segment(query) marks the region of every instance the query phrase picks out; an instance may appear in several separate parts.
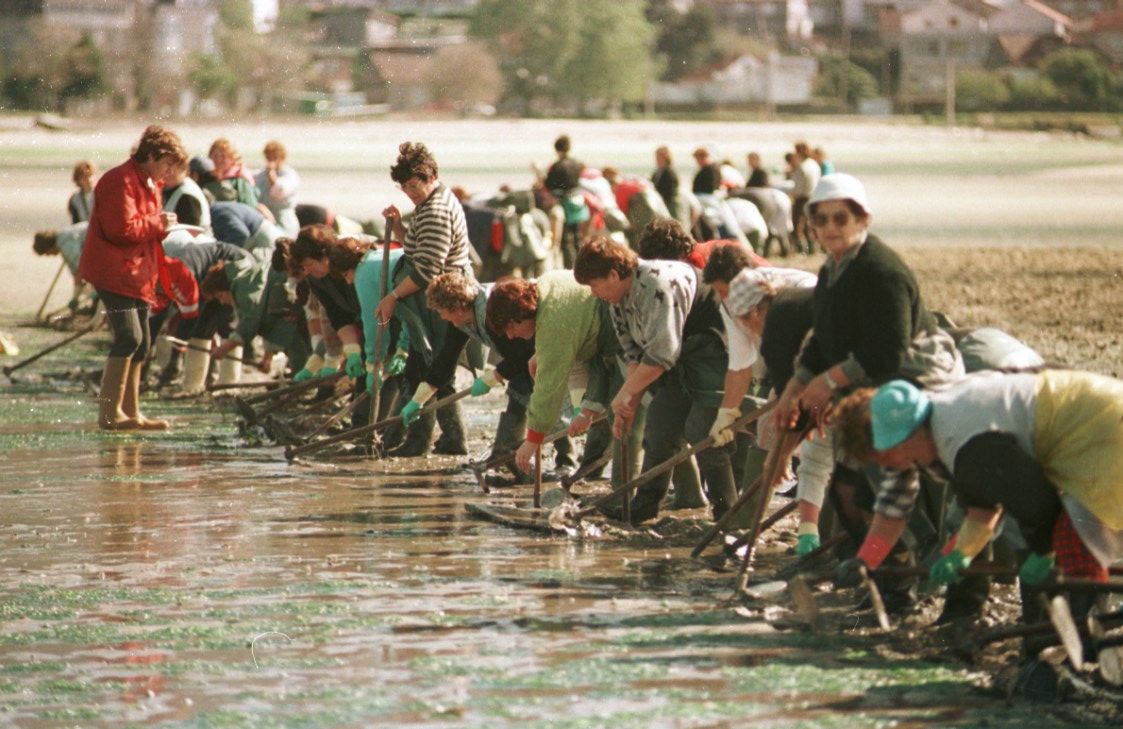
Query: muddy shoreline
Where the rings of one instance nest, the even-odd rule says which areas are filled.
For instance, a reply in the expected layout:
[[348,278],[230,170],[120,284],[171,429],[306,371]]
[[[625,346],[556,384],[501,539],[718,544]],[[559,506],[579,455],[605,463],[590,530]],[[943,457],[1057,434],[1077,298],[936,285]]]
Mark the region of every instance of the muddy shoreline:
[[[702,512],[676,512],[650,529],[619,531],[606,526],[601,538],[544,537],[473,519],[464,504],[483,498],[469,473],[443,474],[461,459],[430,458],[408,463],[344,462],[288,465],[277,447],[249,447],[237,436],[236,415],[228,401],[149,401],[149,412],[173,419],[174,431],[146,438],[97,432],[91,390],[76,377],[100,368],[105,336],[95,334],[4,381],[0,426],[0,723],[18,726],[110,726],[161,722],[199,726],[435,725],[448,726],[730,726],[750,721],[773,726],[1081,726],[1118,723],[1117,706],[1089,700],[1047,706],[1005,696],[1006,671],[1017,662],[1014,642],[998,645],[969,661],[954,649],[961,636],[929,629],[941,602],[932,596],[892,634],[852,629],[855,594],[819,592],[825,620],[816,632],[794,621],[788,600],[730,601],[734,576],[719,559],[690,560],[689,553],[707,523]],[[903,249],[929,303],[963,326],[993,325],[1025,339],[1048,359],[1119,377],[1123,330],[1123,249]],[[762,574],[793,559],[794,521],[772,529],[758,566]],[[489,395],[468,411],[472,452],[485,447],[500,400]],[[11,319],[0,323],[29,354],[61,334],[18,327]],[[1008,623],[1017,610],[1013,589],[995,589],[985,622]]]

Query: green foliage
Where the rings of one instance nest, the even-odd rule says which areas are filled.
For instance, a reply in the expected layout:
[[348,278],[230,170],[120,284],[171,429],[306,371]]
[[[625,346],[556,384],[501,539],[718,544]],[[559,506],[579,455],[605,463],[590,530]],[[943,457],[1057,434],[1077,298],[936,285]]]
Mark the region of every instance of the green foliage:
[[831,99],[841,99],[845,93],[845,103],[848,108],[853,108],[863,99],[875,97],[879,92],[879,86],[876,78],[866,70],[856,64],[830,54],[820,57],[819,73],[815,83],[814,93],[819,97]]
[[1063,103],[1061,95],[1051,80],[1043,75],[1023,78],[1017,77],[1010,79],[1010,93],[1009,104],[1010,108],[1020,110],[1045,110],[1059,108]]
[[1011,92],[1003,77],[998,73],[981,69],[963,69],[956,76],[956,106],[966,111],[993,110],[1004,106],[1011,100]]
[[72,98],[81,99],[99,97],[108,91],[104,59],[102,54],[97,48],[92,36],[88,32],[83,34],[77,43],[67,51],[63,64],[63,75],[61,82],[60,96],[63,101]]
[[211,54],[193,53],[189,62],[188,81],[192,89],[200,99],[210,99],[231,93],[236,85],[236,78],[231,70],[218,57]]
[[521,102],[526,110],[543,101],[580,108],[591,102],[618,102],[642,98],[650,71],[648,60],[652,34],[640,0],[531,0],[516,4],[500,0],[481,0],[469,26],[472,35],[485,43],[499,61],[507,97]]
[[368,101],[375,102],[384,102],[388,97],[388,90],[389,84],[371,58],[370,54],[366,52],[360,52],[352,65],[352,85],[354,90],[366,94]]
[[651,74],[649,53],[654,33],[643,14],[641,4],[636,0],[585,0],[578,37],[578,51],[572,56],[564,74],[567,86],[566,93],[576,99],[599,99],[622,102],[639,101],[645,97],[646,83]]
[[226,28],[231,30],[252,32],[254,29],[253,8],[252,0],[222,0],[219,4],[219,21]]
[[1083,49],[1065,48],[1052,53],[1043,60],[1041,68],[1043,75],[1053,83],[1065,103],[1075,109],[1090,110],[1104,110],[1108,107],[1116,82],[1111,71],[1100,57],[1092,51]]
[[664,70],[663,79],[669,81],[677,80],[700,70],[712,63],[721,55],[718,30],[712,11],[707,5],[694,4],[687,13],[681,13],[667,0],[649,0],[646,13],[647,19],[654,27],[656,32],[655,49]]

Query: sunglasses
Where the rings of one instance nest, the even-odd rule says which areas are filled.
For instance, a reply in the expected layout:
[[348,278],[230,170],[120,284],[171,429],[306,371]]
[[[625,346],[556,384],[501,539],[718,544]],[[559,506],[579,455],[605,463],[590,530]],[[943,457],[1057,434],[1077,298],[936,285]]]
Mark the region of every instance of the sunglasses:
[[832,221],[836,227],[842,228],[847,225],[853,217],[849,212],[843,211],[838,211],[832,214],[817,213],[811,216],[813,226],[821,228],[826,226]]

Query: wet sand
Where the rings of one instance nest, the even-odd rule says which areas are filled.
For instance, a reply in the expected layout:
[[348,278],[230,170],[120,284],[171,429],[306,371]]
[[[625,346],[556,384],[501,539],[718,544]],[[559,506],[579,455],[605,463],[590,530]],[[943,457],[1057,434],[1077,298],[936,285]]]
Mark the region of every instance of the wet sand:
[[[688,557],[705,521],[702,511],[678,513],[655,529],[578,539],[515,530],[469,517],[464,505],[484,499],[469,474],[404,476],[402,469],[433,472],[455,467],[459,459],[437,458],[385,463],[355,460],[287,465],[279,449],[245,447],[229,402],[150,401],[147,410],[175,421],[173,432],[146,437],[96,431],[92,395],[71,376],[98,367],[105,335],[97,335],[16,375],[0,408],[0,722],[17,726],[111,726],[164,721],[199,726],[325,726],[729,726],[749,720],[772,726],[938,725],[942,726],[1087,725],[1079,706],[1007,705],[987,673],[940,652],[913,653],[897,639],[833,628],[815,632],[793,622],[787,601],[730,602],[734,575]],[[473,451],[483,448],[501,400],[492,394],[469,407]],[[782,523],[759,564],[762,573],[790,559],[791,523]],[[60,335],[42,330],[16,329],[28,350]],[[842,597],[832,609],[835,623],[846,619],[856,598]]]

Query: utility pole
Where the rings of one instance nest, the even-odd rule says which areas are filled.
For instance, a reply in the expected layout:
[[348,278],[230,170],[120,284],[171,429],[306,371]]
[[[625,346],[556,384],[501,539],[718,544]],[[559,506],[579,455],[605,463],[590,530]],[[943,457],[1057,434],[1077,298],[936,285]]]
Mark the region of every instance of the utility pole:
[[956,122],[956,66],[955,59],[947,54],[945,44],[945,112],[946,122],[948,126],[955,126]]

